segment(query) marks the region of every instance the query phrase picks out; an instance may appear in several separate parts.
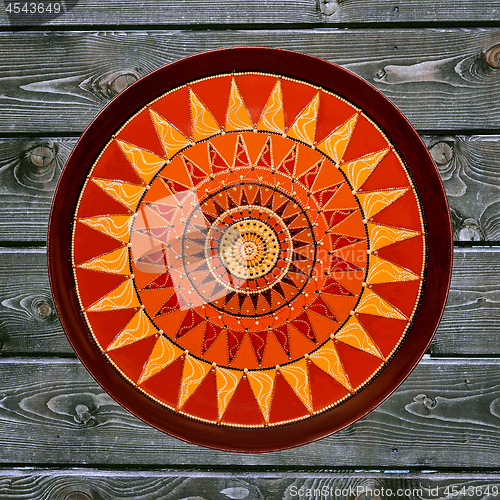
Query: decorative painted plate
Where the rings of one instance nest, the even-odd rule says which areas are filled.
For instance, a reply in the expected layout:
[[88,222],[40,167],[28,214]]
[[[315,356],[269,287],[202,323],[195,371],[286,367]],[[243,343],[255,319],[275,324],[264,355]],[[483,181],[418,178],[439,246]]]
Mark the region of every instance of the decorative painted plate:
[[187,441],[226,450],[255,451],[276,450],[312,441],[345,427],[378,405],[401,383],[425,351],[436,328],[445,303],[450,278],[452,239],[445,195],[433,162],[419,137],[397,109],[370,85],[343,69],[306,55],[269,49],[227,49],[189,57],[151,73],[118,96],[98,116],[80,139],[61,176],[50,219],[49,264],[54,297],[65,330],[80,359],[102,387],[133,413],[155,427]]

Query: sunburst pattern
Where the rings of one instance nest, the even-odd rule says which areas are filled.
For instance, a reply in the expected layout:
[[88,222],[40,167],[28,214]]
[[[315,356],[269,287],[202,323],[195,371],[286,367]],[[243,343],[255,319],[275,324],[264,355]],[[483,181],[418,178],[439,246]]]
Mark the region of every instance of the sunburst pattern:
[[[393,146],[373,122],[358,109],[337,96],[308,84],[272,75],[246,73],[220,76],[190,83],[151,102],[120,129],[99,156],[80,195],[73,230],[73,268],[80,303],[95,341],[110,363],[140,391],[166,407],[190,417],[220,425],[256,427],[279,425],[320,413],[354,395],[376,375],[402,342],[419,301],[425,264],[425,232],[418,199],[413,183]],[[392,251],[392,245],[406,241],[405,255]]]

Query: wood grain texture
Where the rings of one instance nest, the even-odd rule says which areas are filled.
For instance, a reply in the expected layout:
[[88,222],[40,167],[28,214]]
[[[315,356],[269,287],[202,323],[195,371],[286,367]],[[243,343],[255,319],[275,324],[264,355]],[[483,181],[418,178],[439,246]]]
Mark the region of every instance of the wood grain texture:
[[130,2],[123,3],[115,1],[82,0],[82,1],[65,1],[66,9],[58,16],[22,15],[9,18],[4,11],[0,11],[0,26],[64,26],[81,25],[85,26],[102,25],[130,25],[143,26],[163,24],[170,25],[266,24],[319,23],[337,24],[342,23],[367,23],[433,22],[498,20],[500,19],[500,10],[486,0],[477,0],[472,3],[462,0],[453,4],[428,0],[421,0],[397,5],[389,0],[376,1],[366,0],[358,2],[331,0],[282,0],[278,2],[270,2],[263,0],[250,0],[239,5],[235,8],[233,3],[228,0],[205,2],[198,0],[150,0],[145,4]]
[[[500,285],[498,279],[500,275],[500,249],[457,249],[454,253],[454,265],[450,293],[443,318],[430,348],[430,353],[437,355],[500,355]],[[63,332],[54,310],[48,282],[45,249],[39,249],[30,251],[2,249],[0,253],[0,274],[3,278],[0,282],[0,353],[4,355],[57,354],[72,354],[72,350]]]
[[127,465],[148,465],[175,466],[187,464],[231,467],[240,465],[314,467],[392,467],[410,463],[414,467],[471,467],[480,463],[482,468],[498,468],[500,453],[500,360],[423,360],[400,389],[381,406],[362,420],[337,434],[313,444],[286,451],[267,454],[250,455],[212,451],[181,442],[149,427],[124,410],[100,389],[77,360],[26,359],[0,360],[0,463],[18,464]]
[[0,133],[51,132],[81,132],[101,108],[124,86],[160,66],[196,52],[230,46],[258,46],[279,47],[308,53],[344,66],[373,84],[398,105],[415,127],[427,130],[494,130],[500,128],[500,102],[497,97],[500,86],[499,56],[500,48],[500,29],[316,29],[312,30],[208,31],[100,32],[54,32],[0,33],[0,58],[3,62],[0,72]]
[[[500,241],[500,135],[454,136],[433,136],[425,135],[423,139],[430,151],[440,171],[452,213],[455,241]],[[41,138],[37,139],[0,139],[0,241],[45,241],[50,207],[54,190],[60,173],[77,139]]]
[[205,500],[290,500],[298,497],[335,498],[339,500],[350,500],[357,499],[372,500],[391,497],[389,490],[403,500],[417,499],[447,498],[455,491],[457,500],[465,500],[471,497],[493,500],[500,489],[500,478],[498,474],[473,474],[397,473],[386,474],[365,472],[361,473],[338,471],[311,473],[297,472],[239,473],[164,471],[138,472],[84,470],[35,470],[29,472],[18,470],[4,470],[0,475],[0,495],[3,500],[33,500],[37,499],[64,500],[151,500],[160,498],[168,500],[192,499]]

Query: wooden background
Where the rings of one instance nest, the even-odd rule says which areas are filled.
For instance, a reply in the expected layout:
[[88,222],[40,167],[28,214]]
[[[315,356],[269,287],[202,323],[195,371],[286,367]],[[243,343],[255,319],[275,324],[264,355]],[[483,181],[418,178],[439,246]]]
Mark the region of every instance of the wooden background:
[[[13,27],[1,4],[0,35],[0,499],[100,500],[109,499],[294,499],[302,488],[340,488],[334,498],[365,500],[390,498],[380,488],[404,489],[397,498],[452,498],[500,498],[500,77],[500,4],[491,1],[381,0],[211,0],[152,0],[148,2],[84,0],[66,1],[64,14],[45,23],[27,15]],[[47,222],[52,196],[60,171],[78,137],[96,114],[118,92],[153,69],[184,56],[208,49],[240,45],[283,47],[315,55],[348,68],[375,85],[400,107],[423,137],[442,175],[452,212],[456,244],[453,281],[446,312],[428,354],[396,394],[367,417],[338,434],[317,443],[277,453],[255,455],[227,454],[189,445],[155,431],[123,410],[98,387],[72,353],[55,313],[48,283],[45,252]]]

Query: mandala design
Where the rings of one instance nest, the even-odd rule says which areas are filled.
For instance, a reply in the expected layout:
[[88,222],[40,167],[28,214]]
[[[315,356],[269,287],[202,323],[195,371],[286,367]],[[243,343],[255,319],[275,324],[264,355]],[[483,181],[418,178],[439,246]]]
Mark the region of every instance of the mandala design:
[[415,186],[395,147],[368,115],[337,95],[298,80],[262,73],[223,74],[188,83],[152,101],[128,120],[104,147],[81,190],[74,216],[72,244],[74,281],[82,311],[93,340],[105,359],[138,391],[171,411],[219,426],[248,427],[278,426],[317,415],[356,395],[383,369],[404,339],[419,303],[426,264],[424,223]]

